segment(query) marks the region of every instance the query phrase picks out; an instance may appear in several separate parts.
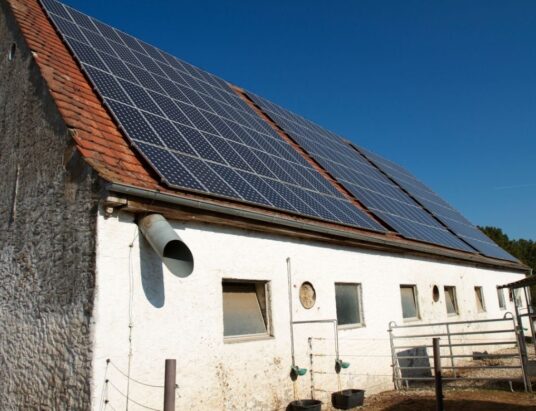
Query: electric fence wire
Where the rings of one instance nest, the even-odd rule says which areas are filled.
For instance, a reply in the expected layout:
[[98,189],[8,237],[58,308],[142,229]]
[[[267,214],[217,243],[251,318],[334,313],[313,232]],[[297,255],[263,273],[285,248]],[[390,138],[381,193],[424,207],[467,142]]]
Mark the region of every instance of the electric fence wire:
[[110,381],[108,379],[108,384],[116,391],[122,396],[126,399],[127,403],[130,402],[139,406],[145,409],[146,409],[154,411],[162,411],[159,409],[150,407],[140,403],[136,401],[131,398],[127,397],[127,394],[124,393]]
[[127,400],[126,405],[126,411],[128,411],[129,402],[128,402],[130,391],[130,380],[131,365],[133,353],[132,346],[132,334],[134,325],[133,318],[133,305],[134,283],[134,271],[132,257],[132,251],[136,240],[138,236],[139,230],[137,226],[136,227],[132,241],[129,245],[129,296],[128,311],[129,343],[128,361],[127,374],[127,391],[126,396]]
[[[364,337],[362,338],[341,338],[340,337],[339,342],[350,341],[390,341],[390,339],[388,338],[368,338]],[[334,338],[316,337],[310,337],[314,340],[334,340]]]
[[112,411],[117,411],[116,408],[112,406],[112,405],[108,400],[105,404],[105,409],[107,408],[111,408]]
[[107,389],[107,382],[106,384],[107,379],[108,367],[109,363],[107,360],[104,374],[104,378],[105,382],[103,385],[101,393],[100,405],[100,409],[101,411],[105,408],[108,394]]
[[145,383],[132,377],[128,376],[126,372],[123,371],[116,365],[110,360],[109,361],[110,365],[122,375],[127,378],[136,383],[141,385],[153,388],[164,388],[164,385],[157,385]]
[[[392,374],[380,374],[360,373],[344,373],[343,376],[356,376],[377,377],[391,377],[392,379]],[[313,371],[311,372],[315,374],[332,375],[339,375],[339,373],[333,372],[317,371]]]
[[[339,354],[340,357],[350,357],[369,358],[367,357],[376,358],[392,358],[392,355],[384,354],[386,355],[374,354]],[[311,355],[318,357],[335,357],[338,355],[334,354],[328,354],[314,353]]]

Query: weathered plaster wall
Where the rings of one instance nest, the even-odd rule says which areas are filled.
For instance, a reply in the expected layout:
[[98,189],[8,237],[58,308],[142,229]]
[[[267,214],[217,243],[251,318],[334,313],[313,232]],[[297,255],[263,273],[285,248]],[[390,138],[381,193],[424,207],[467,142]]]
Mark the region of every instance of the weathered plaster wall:
[[[352,364],[340,380],[343,387],[366,388],[368,393],[392,388],[387,326],[393,320],[403,324],[399,284],[415,284],[418,288],[422,322],[447,320],[443,289],[444,285],[456,285],[461,315],[450,320],[503,317],[505,311],[499,309],[496,285],[522,278],[522,275],[457,265],[290,240],[286,238],[203,225],[175,224],[175,229],[190,247],[195,259],[195,270],[189,278],[177,278],[169,272],[140,235],[131,215],[121,212],[110,218],[99,217],[98,229],[94,364],[92,391],[92,409],[99,409],[106,398],[115,409],[125,406],[129,349],[132,349],[130,395],[132,400],[155,409],[162,408],[162,389],[142,385],[134,380],[153,385],[163,385],[165,358],[177,358],[178,385],[177,410],[283,410],[294,396],[310,398],[309,373],[294,386],[288,376],[291,364],[286,259],[291,257],[293,274],[294,320],[336,318],[334,282],[354,282],[362,284],[365,327],[340,331],[341,355],[363,355],[363,357],[345,357]],[[227,343],[223,340],[222,278],[271,281],[271,304],[274,338],[255,341]],[[295,326],[297,365],[310,369],[307,337],[325,338],[313,341],[313,351],[330,356],[315,358],[314,369],[332,374],[315,374],[315,387],[330,392],[337,390],[337,379],[333,372],[333,333],[329,324]],[[311,310],[305,310],[298,301],[298,287],[304,281],[310,281],[317,290],[317,303]],[[487,313],[477,313],[474,285],[484,286]],[[440,289],[440,301],[432,303],[432,288],[435,283]],[[129,323],[132,327],[132,344],[129,346]],[[329,398],[318,391],[319,396],[327,403]],[[507,301],[509,311],[513,311],[513,305]]]
[[[91,353],[89,320],[94,286],[96,199],[92,199],[93,179],[89,171],[78,158],[70,144],[70,136],[41,80],[37,66],[19,33],[4,0],[0,4],[0,262],[0,410],[34,409],[53,410],[88,409],[90,395],[89,382]],[[9,62],[8,53],[14,42],[16,46],[15,58]]]

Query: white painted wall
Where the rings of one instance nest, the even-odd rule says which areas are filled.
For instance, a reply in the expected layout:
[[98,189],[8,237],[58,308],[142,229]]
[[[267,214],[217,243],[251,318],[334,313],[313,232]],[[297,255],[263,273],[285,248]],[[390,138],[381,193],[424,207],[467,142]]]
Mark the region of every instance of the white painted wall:
[[[497,285],[521,279],[522,275],[347,248],[342,248],[205,225],[175,224],[176,231],[190,247],[195,259],[194,273],[185,279],[170,274],[139,233],[131,215],[121,213],[110,218],[99,217],[98,226],[96,299],[94,317],[94,355],[92,389],[93,409],[102,409],[104,399],[109,400],[110,409],[124,409],[127,380],[115,367],[127,372],[129,353],[129,311],[131,315],[132,334],[131,377],[147,384],[163,385],[165,358],[177,358],[177,410],[283,410],[294,397],[309,398],[311,382],[309,373],[294,385],[288,377],[291,365],[286,263],[287,256],[292,259],[294,292],[294,320],[336,318],[334,282],[354,282],[362,284],[365,327],[340,331],[341,355],[352,364],[341,378],[342,388],[366,388],[368,394],[392,387],[387,327],[390,320],[403,324],[399,284],[416,284],[418,289],[422,322],[447,320],[443,290],[444,285],[456,285],[461,315],[451,320],[502,317],[505,311],[499,310],[496,289]],[[271,281],[271,306],[274,337],[267,340],[225,343],[223,337],[222,278],[234,278]],[[330,392],[338,390],[338,382],[333,370],[333,334],[329,324],[295,325],[297,364],[310,369],[307,337],[323,338],[313,340],[313,351],[330,357],[314,357],[314,369],[328,374],[315,374],[315,387]],[[132,380],[129,389],[131,399],[151,408],[162,409],[163,389],[144,386]],[[305,310],[298,301],[298,287],[304,281],[310,281],[317,290],[317,303],[311,310]],[[484,286],[487,313],[476,313],[474,285]],[[442,297],[438,303],[432,303],[432,286],[439,285]],[[129,409],[145,409],[131,402]],[[513,309],[506,293],[508,311]],[[329,397],[318,392],[321,400]]]

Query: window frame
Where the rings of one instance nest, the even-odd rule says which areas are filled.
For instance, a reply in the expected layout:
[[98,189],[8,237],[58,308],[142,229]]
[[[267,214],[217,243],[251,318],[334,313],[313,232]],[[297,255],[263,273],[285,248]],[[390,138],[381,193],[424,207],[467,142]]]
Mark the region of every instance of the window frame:
[[[477,313],[483,313],[487,312],[487,310],[484,293],[483,286],[474,286],[475,297],[476,301]],[[479,306],[479,301],[481,306],[480,308]]]
[[524,307],[523,300],[523,293],[521,292],[521,288],[517,288],[513,289],[513,297],[515,306],[519,309]]
[[[337,323],[337,327],[342,330],[349,329],[362,328],[366,326],[363,308],[363,304],[362,283],[346,282],[334,282],[335,296],[335,304]],[[359,323],[343,324],[339,324],[338,320],[339,322],[337,311],[337,285],[346,286],[352,286],[356,287],[357,291],[357,303],[359,318]]]
[[497,292],[499,309],[501,310],[505,310],[507,309],[505,296],[504,293],[504,288],[501,288],[497,286]]
[[[223,278],[221,282],[222,308],[223,334],[224,343],[232,343],[252,341],[274,339],[271,303],[271,280],[258,280],[229,278]],[[258,284],[263,285],[265,303],[264,314],[261,302],[257,301],[263,317],[265,328],[266,326],[266,331],[261,333],[233,335],[225,336],[225,316],[223,302],[224,284]]]
[[[409,322],[421,320],[420,307],[419,302],[417,285],[415,284],[400,284],[399,289],[400,295],[400,299],[402,311],[402,315],[403,321]],[[414,297],[416,316],[414,317],[404,317],[404,311],[402,301],[402,289],[405,288],[411,288],[413,292],[413,299]]]
[[[458,303],[456,286],[451,286],[445,285],[444,287],[445,301],[445,305],[448,317],[460,316],[460,311]],[[446,301],[447,289],[452,289],[453,291],[453,303],[455,311],[454,313],[450,313],[448,310],[448,306]]]

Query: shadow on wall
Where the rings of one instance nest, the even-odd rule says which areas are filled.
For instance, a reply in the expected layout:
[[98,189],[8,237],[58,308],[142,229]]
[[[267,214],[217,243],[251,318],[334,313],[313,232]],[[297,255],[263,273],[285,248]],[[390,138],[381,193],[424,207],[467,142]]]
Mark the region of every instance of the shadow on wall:
[[147,300],[156,308],[160,308],[164,306],[165,302],[165,294],[163,272],[163,265],[162,260],[156,253],[141,233],[140,232],[139,238],[140,260],[140,267],[142,286]]

